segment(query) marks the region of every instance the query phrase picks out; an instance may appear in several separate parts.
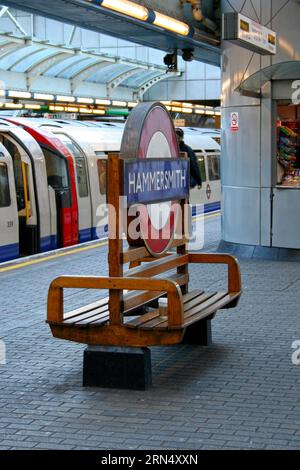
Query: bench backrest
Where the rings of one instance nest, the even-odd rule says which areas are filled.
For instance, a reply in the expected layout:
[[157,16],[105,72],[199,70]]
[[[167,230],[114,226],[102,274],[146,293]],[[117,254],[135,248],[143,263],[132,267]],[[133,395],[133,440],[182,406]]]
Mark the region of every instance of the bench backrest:
[[[168,273],[168,278],[177,282],[181,287],[183,294],[187,293],[189,279],[188,266],[187,243],[184,237],[173,240],[170,247],[177,250],[174,252],[168,253],[159,258],[154,258],[149,252],[145,246],[141,246],[130,248],[124,251],[122,237],[117,236],[109,238],[109,252],[108,256],[109,272],[109,277],[137,277],[146,279]],[[123,194],[123,161],[118,154],[109,154],[107,171],[108,179],[108,185],[107,201],[109,205],[109,234],[118,234],[122,233],[122,225],[127,218],[127,214],[119,210],[120,198]],[[124,312],[128,312],[137,308],[159,297],[161,293],[148,291],[128,294],[124,296],[124,292],[120,290],[109,292],[110,323],[116,325],[122,324]],[[182,211],[182,216],[178,223],[179,233],[185,234],[184,207],[188,200],[184,199],[180,201]],[[124,265],[129,264],[130,269],[124,273]]]

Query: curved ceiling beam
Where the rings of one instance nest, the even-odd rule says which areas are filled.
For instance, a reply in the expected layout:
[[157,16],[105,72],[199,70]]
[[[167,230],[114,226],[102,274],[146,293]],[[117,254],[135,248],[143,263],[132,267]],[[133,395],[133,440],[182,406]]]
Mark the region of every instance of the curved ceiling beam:
[[45,59],[41,60],[33,65],[26,71],[27,79],[27,83],[29,87],[30,88],[37,79],[42,76],[49,69],[58,63],[59,63],[69,57],[69,54],[65,52],[55,52],[52,56]]
[[160,74],[150,79],[141,85],[134,93],[134,98],[141,100],[146,92],[152,87],[161,81],[166,79],[169,78],[177,76],[181,76],[183,74],[180,72],[170,72],[168,73]]
[[106,83],[108,96],[109,96],[111,92],[127,79],[134,75],[139,71],[145,70],[141,68],[137,66],[138,67],[134,67],[130,70],[128,70],[119,74],[112,79]]

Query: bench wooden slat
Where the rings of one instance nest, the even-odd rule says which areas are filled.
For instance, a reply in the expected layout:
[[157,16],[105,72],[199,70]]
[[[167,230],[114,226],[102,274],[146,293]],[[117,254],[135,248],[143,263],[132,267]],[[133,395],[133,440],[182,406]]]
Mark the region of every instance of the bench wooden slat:
[[[122,309],[125,315],[126,314],[142,306],[146,303],[156,300],[165,294],[165,292],[152,292],[148,291],[138,292],[135,291],[131,293],[124,296],[123,308]],[[175,275],[168,276],[168,280],[172,281],[177,282],[180,287],[187,284],[189,280],[189,275],[173,274]]]
[[194,307],[189,309],[185,310],[184,314],[184,318],[185,320],[213,305],[214,305],[225,297],[228,294],[225,292],[219,292],[211,295],[209,294],[205,294],[209,297],[206,300],[200,303]]
[[93,326],[106,323],[109,319],[109,312],[108,310],[100,314],[97,314],[92,317],[80,320],[79,320],[75,323],[72,324],[75,326],[82,327],[86,327]]
[[203,294],[205,292],[202,290],[193,290],[195,291],[191,291],[191,292],[184,295],[183,296],[183,303],[185,304],[190,301],[191,301],[195,298]]
[[[121,254],[121,258],[120,262],[123,264],[139,261],[145,258],[149,257],[149,253],[146,247],[139,247],[137,248],[131,248]],[[183,239],[177,240],[173,240],[172,244],[170,248],[176,248],[180,246],[186,245],[187,241],[184,237]],[[163,255],[163,257],[167,256],[168,254],[167,255]]]
[[176,254],[169,256],[149,263],[145,266],[140,267],[132,269],[126,273],[126,277],[142,277],[140,278],[149,277],[153,277],[179,267],[188,264],[189,260],[189,255],[185,255],[179,256]]
[[77,315],[81,315],[82,313],[86,313],[88,312],[106,305],[108,306],[109,298],[110,297],[105,297],[95,302],[77,309],[66,313],[64,315],[64,320],[70,319],[77,316]]
[[[142,326],[143,330],[151,330],[158,327],[160,325],[167,322],[167,317],[161,316],[159,316],[147,322]],[[190,301],[195,301],[195,298],[198,298],[203,297],[204,292],[199,290],[197,290],[183,296],[183,301],[184,305],[189,305]],[[199,300],[196,301],[199,303]]]
[[202,292],[202,293],[190,301],[184,303],[184,311],[186,311],[190,310],[195,307],[207,300],[215,294],[216,293],[208,293]]
[[138,328],[145,323],[152,320],[157,317],[160,317],[158,308],[154,310],[143,315],[135,319],[130,321],[131,322],[126,323],[126,327],[134,329]]
[[214,304],[207,308],[203,311],[200,310],[200,311],[192,316],[191,316],[184,321],[184,327],[187,327],[199,321],[212,315],[218,311],[238,297],[241,294],[227,294],[227,295]]
[[[138,326],[140,328],[144,330],[148,330],[159,329],[167,330],[168,328],[168,318],[159,316],[160,317],[155,317],[155,318],[145,322],[140,322]],[[217,300],[219,297],[215,294],[204,294],[200,296],[199,295],[197,302],[198,302],[197,307],[192,310],[191,308],[188,312],[193,312],[193,314],[198,313],[200,309],[201,311],[205,309],[205,307],[201,307],[205,302],[206,308],[207,306],[207,302],[213,297]],[[216,300],[211,302],[214,302],[214,304]]]
[[76,324],[81,322],[84,321],[91,322],[94,317],[102,315],[108,313],[109,309],[107,305],[97,309],[78,315],[74,318],[68,319],[63,321],[64,325],[72,324],[76,325]]

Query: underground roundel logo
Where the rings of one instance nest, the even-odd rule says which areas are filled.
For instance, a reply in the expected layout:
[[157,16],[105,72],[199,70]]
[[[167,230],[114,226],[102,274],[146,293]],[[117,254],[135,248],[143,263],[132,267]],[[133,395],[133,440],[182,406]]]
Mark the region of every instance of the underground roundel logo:
[[[173,123],[169,114],[165,107],[159,103],[142,103],[133,109],[127,121],[123,136],[120,155],[125,160],[134,160],[140,162],[146,159],[170,159],[179,158],[179,151],[176,134]],[[138,205],[139,218],[140,238],[138,242],[133,240],[128,234],[128,241],[130,245],[140,245],[144,244],[152,256],[159,256],[166,252],[170,246],[173,240],[178,214],[178,209],[179,205],[175,202],[167,199],[169,193],[166,191],[162,202],[158,202],[154,204]]]

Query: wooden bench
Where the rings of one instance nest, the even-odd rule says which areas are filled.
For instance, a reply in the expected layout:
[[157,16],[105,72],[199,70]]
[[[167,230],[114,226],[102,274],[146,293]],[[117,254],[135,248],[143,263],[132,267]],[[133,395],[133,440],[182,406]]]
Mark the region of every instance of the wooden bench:
[[[72,341],[93,345],[144,347],[156,345],[170,345],[182,342],[189,328],[207,319],[212,319],[218,310],[233,308],[237,305],[241,294],[241,281],[239,265],[236,259],[229,255],[213,254],[194,254],[188,253],[185,239],[174,240],[171,246],[175,252],[171,251],[159,258],[153,258],[144,246],[123,251],[123,239],[109,239],[109,277],[64,276],[54,280],[50,286],[48,299],[47,320],[55,337]],[[189,290],[189,264],[223,264],[228,266],[228,287],[221,292],[206,292],[199,287],[194,291]],[[109,296],[91,304],[64,314],[63,289],[86,289],[109,290]],[[108,185],[108,200],[111,206],[118,208],[119,197],[122,193],[123,164],[118,155],[110,155],[108,159],[108,170],[109,180],[115,183]],[[167,315],[161,315],[157,302],[160,297],[167,297],[168,301]],[[109,224],[117,224],[109,228],[118,234],[121,222],[119,212],[115,221],[109,214]],[[124,272],[124,265],[136,266]]]
[[[64,276],[54,280],[50,287],[48,301],[48,322],[55,337],[92,345],[126,346],[139,347],[158,345],[167,345],[181,343],[188,327],[203,320],[213,318],[218,310],[235,308],[241,295],[241,286],[239,266],[236,260],[229,255],[209,254],[171,254],[158,261],[154,260],[143,266],[127,271],[123,277],[86,277]],[[198,289],[183,294],[182,290],[186,286],[189,275],[171,271],[185,270],[192,263],[203,264],[203,263],[228,265],[228,289],[221,292],[208,292]],[[122,296],[119,312],[115,315],[113,304],[110,309],[110,298],[106,297],[94,303],[67,313],[63,313],[63,290],[68,288],[77,289],[106,289],[113,293],[120,293],[129,292]],[[167,296],[168,302],[168,309],[167,316],[161,316],[160,310],[156,305],[158,298]],[[149,305],[153,306],[146,313],[140,314],[140,308]]]

